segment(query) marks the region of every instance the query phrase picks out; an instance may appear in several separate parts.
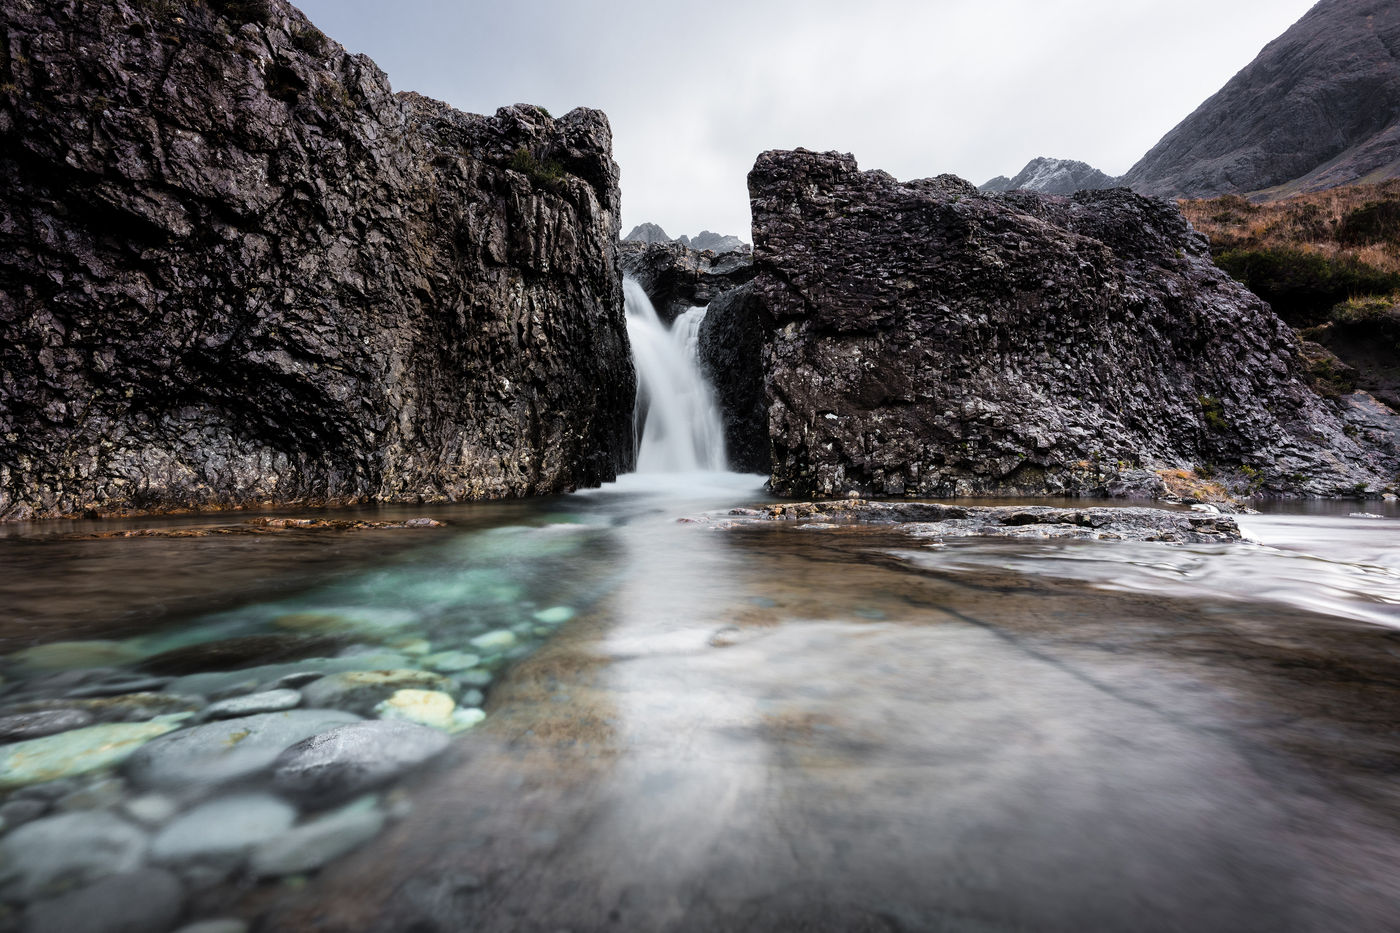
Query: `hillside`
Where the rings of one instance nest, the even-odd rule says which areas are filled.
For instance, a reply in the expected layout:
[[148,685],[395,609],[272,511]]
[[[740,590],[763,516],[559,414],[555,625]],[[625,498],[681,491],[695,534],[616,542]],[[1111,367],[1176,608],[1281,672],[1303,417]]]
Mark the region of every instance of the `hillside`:
[[1201,233],[1208,235],[1217,264],[1262,297],[1307,340],[1318,345],[1310,349],[1314,371],[1325,387],[1346,391],[1353,387],[1369,391],[1393,408],[1400,409],[1400,180],[1381,184],[1347,186],[1260,204],[1235,195],[1180,202],[1183,213]]
[[1232,193],[1277,197],[1355,183],[1373,183],[1400,176],[1400,4],[1392,0],[1321,0],[1295,25],[1263,49],[1253,61],[1167,135],[1119,180],[1123,184],[1147,195],[1200,198]]

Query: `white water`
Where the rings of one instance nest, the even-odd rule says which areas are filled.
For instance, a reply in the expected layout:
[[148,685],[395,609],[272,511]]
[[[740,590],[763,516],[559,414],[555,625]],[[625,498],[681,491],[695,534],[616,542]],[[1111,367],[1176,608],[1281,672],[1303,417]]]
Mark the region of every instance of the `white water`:
[[670,330],[662,323],[642,287],[629,277],[624,279],[626,323],[638,380],[634,427],[640,423],[637,436],[637,473],[687,473],[725,470],[727,465],[721,420],[711,389],[698,367],[698,330],[706,309],[696,307],[679,316]]

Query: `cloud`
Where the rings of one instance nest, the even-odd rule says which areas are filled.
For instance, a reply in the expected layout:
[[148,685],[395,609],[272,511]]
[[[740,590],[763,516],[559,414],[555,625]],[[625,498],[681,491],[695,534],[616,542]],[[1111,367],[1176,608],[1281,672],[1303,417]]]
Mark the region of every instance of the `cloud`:
[[595,106],[609,113],[623,176],[623,229],[649,219],[675,235],[709,229],[748,236],[746,175],[759,151],[799,146],[853,152],[864,168],[882,168],[903,179],[952,172],[979,184],[996,174],[1013,174],[1038,154],[1081,159],[1118,175],[1306,11],[1311,0],[1060,0],[927,0],[921,2],[806,0],[688,3],[659,0],[521,0],[512,3],[351,0],[306,0],[299,5],[317,25],[348,48],[371,55],[399,89],[413,89],[477,113],[515,102],[539,103],[557,114],[577,106]]

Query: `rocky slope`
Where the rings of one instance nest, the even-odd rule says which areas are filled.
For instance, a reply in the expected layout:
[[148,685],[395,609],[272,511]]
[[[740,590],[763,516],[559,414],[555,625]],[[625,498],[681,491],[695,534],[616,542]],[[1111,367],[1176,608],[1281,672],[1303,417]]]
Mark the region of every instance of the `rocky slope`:
[[625,274],[637,280],[652,302],[660,317],[668,324],[689,308],[709,304],[716,296],[749,280],[753,277],[752,256],[746,251],[733,251],[721,254],[693,249],[678,242],[654,243],[622,241],[620,255],[620,266]]
[[755,297],[770,323],[763,348],[775,492],[793,496],[1105,493],[1150,495],[1163,490],[1158,471],[1210,467],[1257,492],[1318,494],[1377,493],[1395,480],[1396,453],[1380,431],[1318,397],[1307,384],[1295,336],[1263,303],[1211,263],[1207,246],[1173,206],[1116,189],[1060,198],[1023,192],[992,197],[951,176],[901,183],[884,172],[860,172],[851,156],[800,151],[763,153],[749,176],[755,236]]
[[1208,197],[1228,193],[1287,194],[1400,176],[1400,5],[1391,0],[1323,0],[1165,137],[1120,180],[1141,193],[1171,197]]
[[471,498],[553,492],[608,479],[630,459],[632,386],[616,261],[620,191],[607,119],[597,111],[577,110],[555,120],[538,108],[516,105],[489,117],[464,114],[415,94],[395,94],[371,60],[348,54],[282,0],[180,2],[54,0],[4,5],[0,70],[0,516],[11,518],[317,501]]
[[998,176],[979,186],[979,190],[990,193],[997,193],[1015,190],[1030,190],[1048,194],[1069,195],[1081,190],[1098,190],[1114,186],[1117,180],[1084,162],[1041,157],[1032,160],[1014,177]]

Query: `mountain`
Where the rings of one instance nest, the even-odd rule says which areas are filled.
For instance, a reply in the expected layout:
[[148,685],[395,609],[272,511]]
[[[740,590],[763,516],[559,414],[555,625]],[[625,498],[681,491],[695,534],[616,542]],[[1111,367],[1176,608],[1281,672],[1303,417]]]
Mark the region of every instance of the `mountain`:
[[748,246],[736,236],[719,234],[706,230],[691,239],[683,235],[676,241],[695,250],[710,250],[716,253],[721,253],[744,249]]
[[1278,196],[1400,177],[1400,4],[1393,0],[1323,0],[1159,142],[1120,181],[1142,194],[1172,197],[1209,197],[1225,193],[1260,194]]
[[659,225],[649,222],[635,226],[622,240],[626,242],[638,242],[648,244],[674,242]]
[[622,237],[622,241],[646,244],[660,244],[677,243],[687,248],[699,251],[709,250],[718,254],[738,250],[746,250],[750,247],[737,237],[730,235],[723,235],[706,230],[692,238],[685,235],[673,239],[667,235],[663,228],[656,224],[648,222],[635,226],[626,236]]
[[1081,190],[1096,190],[1112,187],[1116,184],[1116,180],[1084,162],[1052,158],[1040,157],[1031,160],[1015,178],[998,176],[979,186],[979,190],[986,193],[999,193],[1014,190],[1031,190],[1048,194],[1069,195]]

